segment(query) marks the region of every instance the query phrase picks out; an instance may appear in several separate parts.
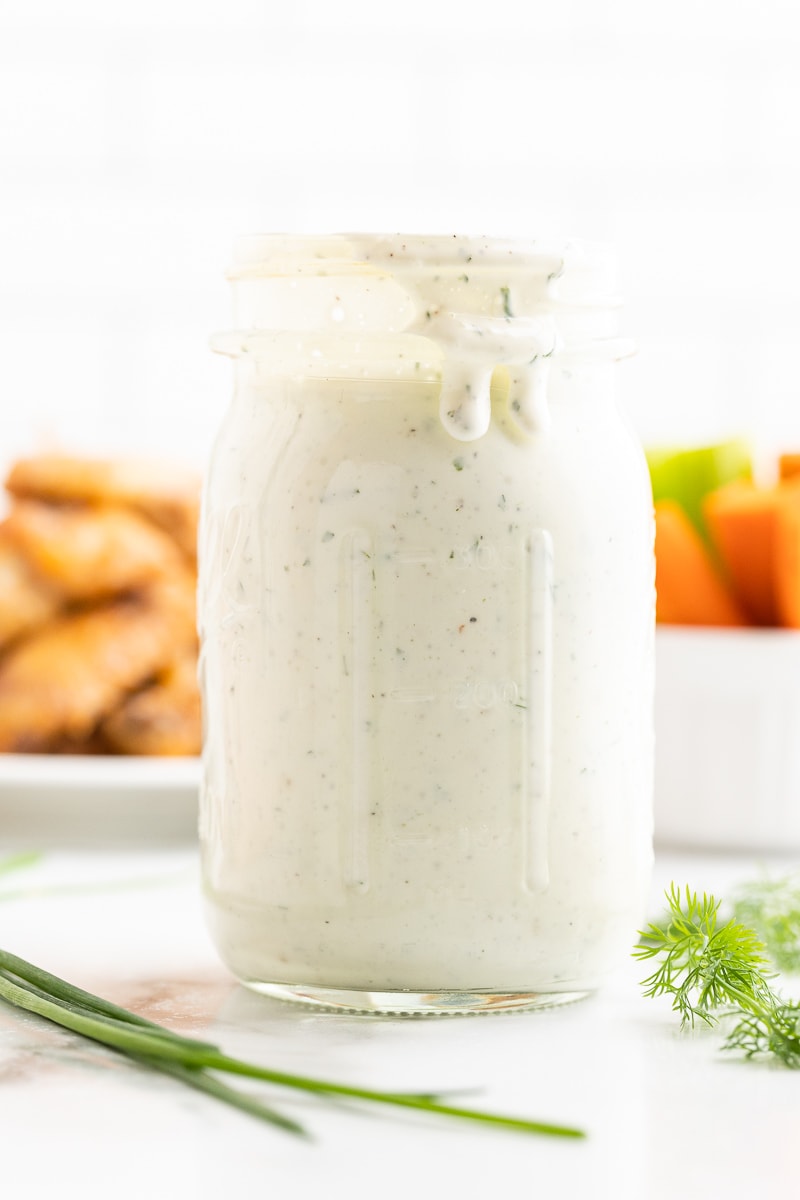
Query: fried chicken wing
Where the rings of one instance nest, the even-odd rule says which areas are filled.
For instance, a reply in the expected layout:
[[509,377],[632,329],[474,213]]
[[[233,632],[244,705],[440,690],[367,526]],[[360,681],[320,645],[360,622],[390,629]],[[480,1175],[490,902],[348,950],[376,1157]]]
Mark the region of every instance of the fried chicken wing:
[[6,479],[6,488],[13,496],[59,503],[82,502],[91,504],[114,503],[133,507],[168,532],[189,560],[196,560],[196,535],[199,505],[200,480],[194,472],[176,465],[136,459],[105,460],[58,455],[41,455],[19,460],[12,467]]
[[172,665],[150,686],[130,697],[102,723],[100,731],[111,750],[124,754],[174,756],[199,754],[201,745],[201,707],[197,677],[196,655],[186,655]]
[[195,675],[198,650],[195,605],[199,477],[182,467],[143,460],[98,459],[43,455],[19,461],[9,471],[10,511],[0,525],[0,752],[49,752],[63,754],[197,754],[200,744],[200,704]]
[[160,584],[86,611],[60,617],[10,649],[0,664],[0,751],[42,751],[59,741],[89,738],[106,713],[118,707],[127,695],[158,675],[182,648],[194,644],[194,585],[188,574],[166,584]]
[[135,511],[115,506],[56,505],[23,499],[15,504],[5,522],[6,534],[38,575],[70,601],[81,602],[106,598],[135,588],[149,581],[181,570],[181,556],[172,539]]
[[33,574],[25,559],[8,535],[5,522],[0,528],[0,648],[35,629],[52,618],[59,610],[61,602],[56,592]]

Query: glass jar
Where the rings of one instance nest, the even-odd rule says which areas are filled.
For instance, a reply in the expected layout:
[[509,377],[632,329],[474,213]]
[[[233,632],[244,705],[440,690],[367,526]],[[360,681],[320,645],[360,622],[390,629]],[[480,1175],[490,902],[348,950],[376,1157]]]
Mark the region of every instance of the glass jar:
[[652,723],[654,584],[652,503],[644,457],[617,408],[617,362],[630,348],[617,337],[612,261],[604,250],[468,238],[345,235],[313,238],[255,237],[241,241],[232,273],[238,331],[215,338],[215,348],[236,358],[235,396],[215,445],[205,488],[200,551],[201,678],[205,711],[201,828],[204,886],[213,936],[224,960],[243,982],[272,995],[372,1012],[475,1011],[557,1003],[592,991],[629,951],[642,915],[651,861]]

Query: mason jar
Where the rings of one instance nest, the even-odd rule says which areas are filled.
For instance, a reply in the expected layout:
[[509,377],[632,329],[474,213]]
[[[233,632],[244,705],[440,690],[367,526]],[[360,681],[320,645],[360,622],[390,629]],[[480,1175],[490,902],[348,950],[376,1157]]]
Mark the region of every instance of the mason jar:
[[462,1012],[552,1004],[588,993],[628,954],[643,914],[651,860],[654,573],[652,502],[644,457],[617,407],[618,362],[631,348],[618,336],[613,259],[604,248],[453,237],[339,235],[322,237],[258,236],[240,241],[232,270],[236,331],[215,337],[214,348],[235,358],[235,390],[206,474],[200,545],[201,676],[205,725],[200,825],[205,897],[213,936],[224,961],[243,982],[263,992],[325,1006],[389,1013]]

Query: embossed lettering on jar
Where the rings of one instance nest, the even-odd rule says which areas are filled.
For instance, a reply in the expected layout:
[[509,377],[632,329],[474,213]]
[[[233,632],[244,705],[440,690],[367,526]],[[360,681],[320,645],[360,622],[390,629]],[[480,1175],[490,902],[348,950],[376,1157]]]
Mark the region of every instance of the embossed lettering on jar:
[[204,883],[211,927],[222,957],[244,982],[273,994],[370,1011],[444,1013],[554,1003],[593,991],[626,954],[641,918],[651,859],[652,691],[654,588],[652,508],[645,462],[617,407],[618,362],[630,349],[618,336],[612,260],[603,249],[465,238],[344,235],[318,238],[256,237],[241,241],[232,272],[237,330],[215,338],[215,347],[236,359],[236,389],[207,473],[201,536],[201,670],[206,722],[201,818]]

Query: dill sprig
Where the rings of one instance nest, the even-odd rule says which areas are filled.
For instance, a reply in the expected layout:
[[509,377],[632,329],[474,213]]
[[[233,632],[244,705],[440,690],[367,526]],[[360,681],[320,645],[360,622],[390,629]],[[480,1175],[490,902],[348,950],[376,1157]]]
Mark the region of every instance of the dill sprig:
[[763,943],[771,961],[780,972],[800,973],[800,876],[788,876],[780,878],[761,878],[744,884],[733,894],[732,909],[735,919],[751,928]]
[[718,923],[719,901],[705,893],[700,897],[687,887],[683,892],[673,883],[666,893],[668,912],[662,924],[651,923],[641,934],[633,955],[640,959],[659,958],[659,964],[655,971],[642,982],[646,996],[670,995],[683,1023],[693,1024],[697,1017],[709,1023],[713,1022],[712,1010],[728,1004],[750,1009],[755,1004],[759,1012],[771,995],[766,969],[767,961],[762,944],[750,929],[732,919],[723,925]]
[[713,895],[693,893],[687,886],[683,891],[673,883],[666,893],[668,910],[661,923],[652,923],[641,932],[633,955],[641,960],[658,959],[658,966],[642,983],[645,996],[671,995],[673,1010],[680,1013],[682,1025],[693,1025],[698,1018],[711,1025],[724,1018],[731,1026],[722,1049],[741,1052],[746,1058],[771,1057],[792,1068],[800,1068],[800,1005],[784,1001],[772,985],[773,977],[765,947],[755,931],[734,917],[723,924],[718,919],[720,903]]
[[269,1105],[220,1081],[217,1073],[239,1076],[303,1092],[413,1110],[521,1132],[571,1138],[585,1137],[584,1132],[577,1128],[457,1106],[446,1102],[441,1093],[407,1093],[370,1089],[269,1069],[226,1055],[217,1045],[179,1034],[75,986],[10,953],[0,950],[0,999],[119,1052],[135,1062],[165,1074],[290,1133],[306,1136],[306,1128]]
[[776,996],[776,1002],[770,1009],[760,1013],[742,1013],[728,1034],[723,1046],[724,1050],[735,1050],[744,1054],[746,1058],[772,1057],[791,1069],[800,1069],[800,1004],[781,1002]]

